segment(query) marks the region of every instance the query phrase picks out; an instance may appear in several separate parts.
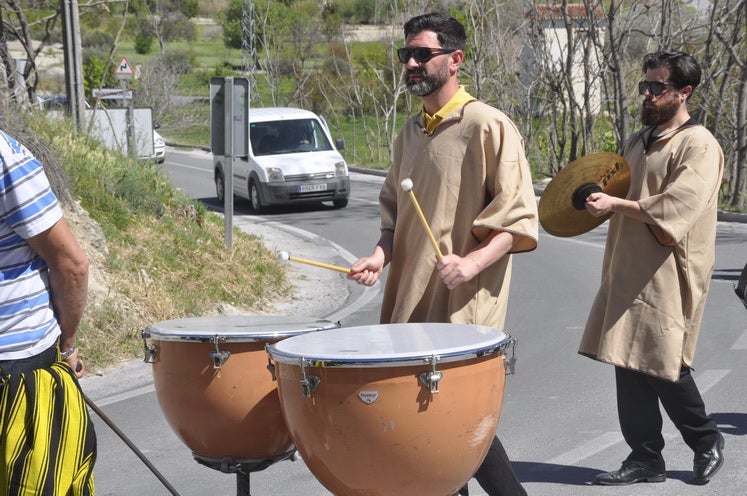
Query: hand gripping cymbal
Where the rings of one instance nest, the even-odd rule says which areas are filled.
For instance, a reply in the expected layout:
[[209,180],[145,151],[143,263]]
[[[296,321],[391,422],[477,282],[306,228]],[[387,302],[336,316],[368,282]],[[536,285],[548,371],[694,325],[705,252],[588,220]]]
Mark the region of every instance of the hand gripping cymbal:
[[542,194],[538,207],[540,223],[547,232],[557,237],[570,237],[585,233],[600,225],[609,218],[611,214],[599,217],[592,216],[585,208],[585,200],[592,192],[602,192],[615,197],[626,198],[630,184],[630,168],[624,157],[613,153],[601,152],[587,155],[572,162],[558,172],[552,179]]

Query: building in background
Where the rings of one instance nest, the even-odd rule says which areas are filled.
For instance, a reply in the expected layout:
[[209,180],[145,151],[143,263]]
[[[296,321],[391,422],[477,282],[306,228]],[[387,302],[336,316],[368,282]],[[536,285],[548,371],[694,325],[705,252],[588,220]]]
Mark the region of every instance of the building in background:
[[[525,15],[528,21],[529,35],[522,49],[520,80],[525,89],[524,106],[535,114],[541,113],[546,105],[572,106],[587,113],[598,114],[602,107],[601,94],[603,70],[603,57],[601,53],[606,29],[604,12],[597,8],[589,12],[583,3],[570,3],[564,9],[562,4],[533,4]],[[552,94],[537,94],[535,87],[551,88]],[[538,85],[539,80],[545,84]]]

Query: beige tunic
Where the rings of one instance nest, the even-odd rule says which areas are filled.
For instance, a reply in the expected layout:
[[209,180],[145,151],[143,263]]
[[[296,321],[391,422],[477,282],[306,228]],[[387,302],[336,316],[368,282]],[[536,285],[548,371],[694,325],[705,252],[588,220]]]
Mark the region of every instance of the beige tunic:
[[537,206],[521,136],[513,123],[505,114],[479,101],[472,101],[447,116],[430,137],[423,133],[423,116],[419,114],[408,121],[395,142],[394,161],[380,194],[382,229],[394,231],[392,256],[382,305],[381,322],[448,322],[489,325],[500,329],[504,326],[511,270],[511,256],[507,255],[481,272],[478,276],[450,291],[442,282],[436,268],[436,255],[408,193],[401,190],[400,182],[409,177],[414,183],[413,190],[443,254],[453,253],[463,256],[471,251],[495,229],[520,234],[521,240],[515,252],[535,249],[538,235]]
[[624,148],[624,155],[631,167],[631,183],[628,199],[637,200],[642,209],[655,220],[655,225],[646,224],[618,214],[611,217],[603,262],[601,286],[592,307],[578,353],[602,361],[674,381],[678,379],[681,365],[691,366],[693,358],[714,263],[718,191],[721,183],[724,161],[720,145],[705,127],[697,125],[683,128],[656,142],[645,152],[645,144],[650,127],[636,134]]

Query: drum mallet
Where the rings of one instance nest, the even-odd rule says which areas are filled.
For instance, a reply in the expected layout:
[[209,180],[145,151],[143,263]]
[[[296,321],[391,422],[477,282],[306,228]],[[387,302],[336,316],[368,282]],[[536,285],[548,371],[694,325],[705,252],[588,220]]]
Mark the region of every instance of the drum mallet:
[[423,226],[436,252],[438,261],[442,261],[443,255],[423,213],[414,193],[413,189],[413,182],[409,177],[401,182],[401,187],[403,191],[408,192],[418,215]]
[[290,256],[288,252],[284,251],[280,251],[278,254],[278,259],[281,261],[288,261],[288,260],[296,262],[337,271],[342,273],[351,274],[351,270],[348,268],[311,260]]

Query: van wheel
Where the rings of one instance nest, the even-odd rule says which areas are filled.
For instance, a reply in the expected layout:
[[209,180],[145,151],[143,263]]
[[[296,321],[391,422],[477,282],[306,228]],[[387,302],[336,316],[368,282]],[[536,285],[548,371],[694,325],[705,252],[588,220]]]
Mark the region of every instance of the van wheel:
[[222,172],[218,170],[215,173],[214,179],[215,183],[217,199],[219,203],[224,204],[225,202],[225,181]]
[[334,208],[343,208],[347,206],[348,204],[348,199],[347,198],[343,199],[333,200],[333,204]]
[[261,195],[258,187],[255,180],[253,178],[249,183],[249,195],[251,206],[255,213],[260,213],[264,210],[264,206],[261,199]]

